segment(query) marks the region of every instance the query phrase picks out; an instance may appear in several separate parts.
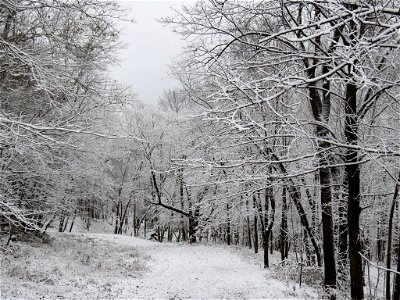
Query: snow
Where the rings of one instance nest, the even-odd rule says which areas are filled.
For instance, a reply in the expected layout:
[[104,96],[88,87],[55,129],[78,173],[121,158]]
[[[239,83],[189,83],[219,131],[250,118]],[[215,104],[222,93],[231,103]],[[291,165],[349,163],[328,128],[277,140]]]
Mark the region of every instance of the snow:
[[[76,298],[161,299],[183,298],[210,299],[220,298],[249,299],[309,299],[318,298],[317,293],[309,287],[293,290],[293,286],[273,278],[273,272],[260,267],[226,246],[218,245],[175,243],[160,243],[127,236],[94,233],[64,234],[53,233],[55,240],[50,246],[33,247],[22,253],[24,257],[7,256],[8,262],[2,275],[2,299],[15,298]],[[51,250],[58,243],[62,248]],[[38,278],[39,273],[40,280],[32,280],[32,278]],[[67,249],[71,245],[74,249]]]

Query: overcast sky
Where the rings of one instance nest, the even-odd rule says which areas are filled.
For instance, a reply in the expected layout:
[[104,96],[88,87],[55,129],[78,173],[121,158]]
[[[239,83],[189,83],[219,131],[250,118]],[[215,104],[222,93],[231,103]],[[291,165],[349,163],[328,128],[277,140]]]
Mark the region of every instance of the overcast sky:
[[168,65],[171,61],[171,58],[179,54],[183,46],[183,41],[176,35],[155,20],[173,13],[170,7],[179,8],[187,1],[121,1],[122,6],[130,9],[130,16],[135,19],[135,23],[131,24],[127,23],[124,24],[124,31],[121,37],[122,41],[127,44],[126,48],[120,51],[118,56],[121,60],[120,66],[113,68],[113,77],[117,80],[126,85],[131,85],[133,89],[138,95],[139,100],[145,103],[157,103],[158,98],[162,95],[164,89],[177,86],[177,82],[168,76]]

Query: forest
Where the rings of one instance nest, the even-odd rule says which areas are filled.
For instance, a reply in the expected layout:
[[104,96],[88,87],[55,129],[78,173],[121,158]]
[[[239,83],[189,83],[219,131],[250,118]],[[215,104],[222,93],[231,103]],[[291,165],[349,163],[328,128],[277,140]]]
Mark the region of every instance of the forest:
[[[122,47],[121,24],[130,21],[121,5],[116,1],[10,0],[0,2],[0,221],[1,251],[5,251],[17,236],[28,233],[43,236],[48,231],[71,232],[78,221],[89,231],[93,224],[103,222],[112,226],[113,234],[139,237],[160,242],[210,243],[246,247],[263,254],[263,268],[270,269],[272,253],[279,253],[282,265],[287,261],[322,276],[323,295],[329,299],[400,299],[400,214],[398,200],[400,177],[400,2],[396,0],[291,0],[235,1],[215,0],[190,2],[159,21],[186,40],[186,47],[171,65],[171,73],[180,83],[179,88],[166,90],[155,107],[136,100],[134,91],[110,78],[110,68],[117,63],[116,51]],[[371,280],[370,267],[378,271],[378,278]]]

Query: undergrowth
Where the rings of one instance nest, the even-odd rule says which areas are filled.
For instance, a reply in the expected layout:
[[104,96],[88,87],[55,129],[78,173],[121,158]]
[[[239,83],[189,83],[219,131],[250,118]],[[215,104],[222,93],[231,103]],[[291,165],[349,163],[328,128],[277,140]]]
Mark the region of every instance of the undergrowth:
[[107,297],[111,291],[110,284],[119,282],[124,279],[135,277],[139,277],[146,268],[147,257],[139,252],[137,248],[119,245],[115,245],[81,235],[59,234],[44,240],[39,238],[27,237],[12,241],[7,247],[2,249],[2,296],[6,298],[27,296],[23,289],[32,290],[37,290],[38,295],[28,295],[36,299],[42,289],[49,295],[57,297],[64,294],[63,290],[70,288],[85,289],[91,296],[95,291],[99,297]]

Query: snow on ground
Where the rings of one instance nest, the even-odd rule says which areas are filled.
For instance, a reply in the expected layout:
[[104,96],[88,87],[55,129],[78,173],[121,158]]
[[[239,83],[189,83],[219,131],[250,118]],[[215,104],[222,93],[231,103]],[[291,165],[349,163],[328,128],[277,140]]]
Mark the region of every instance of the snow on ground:
[[295,298],[308,299],[318,298],[316,292],[310,288],[297,289],[294,291],[292,286],[274,279],[271,271],[266,270],[242,257],[236,252],[225,246],[200,244],[196,245],[171,243],[160,243],[127,236],[91,233],[69,234],[53,233],[54,239],[51,245],[31,245],[16,243],[13,247],[20,247],[16,255],[7,255],[3,258],[1,292],[1,299],[20,298],[28,299],[49,298],[69,298],[82,299],[86,298],[151,299],[197,298],[208,299],[212,298],[249,299],[291,299]]

